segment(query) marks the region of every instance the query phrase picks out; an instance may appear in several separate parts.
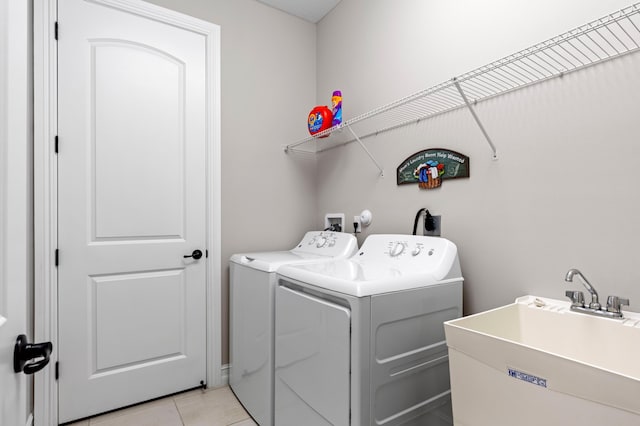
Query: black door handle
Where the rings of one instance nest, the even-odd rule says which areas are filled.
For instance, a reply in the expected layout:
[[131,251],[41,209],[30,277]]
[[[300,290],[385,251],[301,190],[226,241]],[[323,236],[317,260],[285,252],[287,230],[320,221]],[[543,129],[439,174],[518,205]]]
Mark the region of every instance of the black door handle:
[[33,344],[27,343],[27,339],[26,335],[18,335],[14,349],[14,372],[17,373],[22,372],[25,374],[32,374],[44,368],[49,362],[52,349],[52,343],[48,342]]
[[203,254],[201,250],[196,249],[196,250],[193,251],[191,255],[186,255],[182,257],[186,258],[191,258],[196,259],[196,260],[201,258]]

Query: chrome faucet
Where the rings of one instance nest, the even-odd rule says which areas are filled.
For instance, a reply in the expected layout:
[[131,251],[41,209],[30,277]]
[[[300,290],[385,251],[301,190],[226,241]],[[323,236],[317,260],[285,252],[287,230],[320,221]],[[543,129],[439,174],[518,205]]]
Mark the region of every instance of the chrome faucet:
[[565,277],[565,282],[572,282],[575,275],[579,276],[585,287],[588,290],[592,297],[591,302],[589,305],[589,308],[594,309],[600,309],[601,307],[598,294],[594,287],[592,286],[586,278],[579,270],[575,269],[570,269],[567,273]]
[[566,290],[565,295],[572,300],[571,310],[584,313],[612,318],[622,319],[623,315],[620,308],[621,305],[629,305],[629,299],[620,298],[616,296],[609,296],[607,300],[607,305],[606,309],[602,309],[597,291],[580,271],[576,269],[570,269],[565,276],[565,282],[572,282],[574,276],[578,276],[581,280],[584,286],[591,295],[591,301],[587,306],[584,302],[584,294],[580,291]]

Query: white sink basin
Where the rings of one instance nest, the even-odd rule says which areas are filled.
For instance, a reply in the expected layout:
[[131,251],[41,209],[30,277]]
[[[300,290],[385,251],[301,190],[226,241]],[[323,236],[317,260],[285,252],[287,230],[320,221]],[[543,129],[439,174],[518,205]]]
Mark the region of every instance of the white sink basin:
[[570,302],[531,296],[516,299],[516,303],[485,312],[446,322],[445,331],[449,350],[454,421],[457,426],[503,425],[507,426],[544,425],[640,425],[640,314],[624,312],[625,320],[602,318],[570,311]]

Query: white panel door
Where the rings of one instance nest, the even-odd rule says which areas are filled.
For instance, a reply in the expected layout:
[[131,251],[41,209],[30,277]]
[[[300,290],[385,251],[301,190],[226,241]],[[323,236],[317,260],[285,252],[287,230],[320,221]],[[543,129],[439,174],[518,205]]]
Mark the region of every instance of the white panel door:
[[204,36],[99,1],[58,0],[58,79],[59,149],[58,159],[59,259],[59,422],[69,421],[190,388],[206,380],[206,258],[185,257],[198,250],[205,254],[206,228],[206,48]]

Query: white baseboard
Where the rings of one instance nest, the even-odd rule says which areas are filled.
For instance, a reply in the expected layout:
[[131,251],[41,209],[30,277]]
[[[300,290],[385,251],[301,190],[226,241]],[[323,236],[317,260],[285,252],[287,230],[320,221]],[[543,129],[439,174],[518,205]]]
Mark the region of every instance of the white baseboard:
[[33,426],[34,416],[33,418],[33,413],[30,413],[28,418],[26,422],[26,426]]
[[230,368],[229,364],[223,364],[221,368],[221,385],[224,386],[228,385],[229,381],[229,368]]

